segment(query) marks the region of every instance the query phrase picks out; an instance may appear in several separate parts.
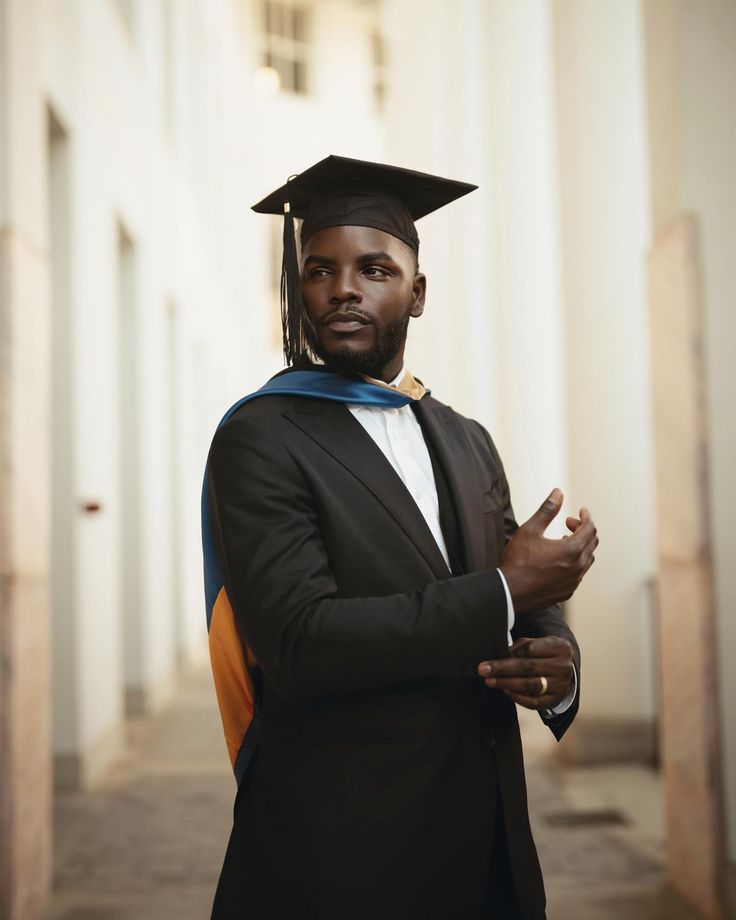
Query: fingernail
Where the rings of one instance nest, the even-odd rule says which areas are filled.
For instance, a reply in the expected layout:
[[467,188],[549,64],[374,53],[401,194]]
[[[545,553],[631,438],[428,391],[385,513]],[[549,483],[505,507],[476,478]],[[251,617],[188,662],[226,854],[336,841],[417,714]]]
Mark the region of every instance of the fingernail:
[[492,670],[490,663],[483,663],[479,666],[478,670],[481,675],[486,676],[490,674]]
[[498,681],[494,678],[487,678],[484,682],[487,686],[491,688],[496,687]]

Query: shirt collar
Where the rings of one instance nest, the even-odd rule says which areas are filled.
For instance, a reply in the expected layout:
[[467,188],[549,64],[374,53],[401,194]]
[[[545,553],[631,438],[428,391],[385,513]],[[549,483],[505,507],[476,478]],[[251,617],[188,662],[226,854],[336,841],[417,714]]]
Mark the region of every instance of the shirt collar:
[[398,388],[406,373],[406,369],[405,365],[402,365],[401,369],[397,375],[393,380],[388,383],[388,386]]

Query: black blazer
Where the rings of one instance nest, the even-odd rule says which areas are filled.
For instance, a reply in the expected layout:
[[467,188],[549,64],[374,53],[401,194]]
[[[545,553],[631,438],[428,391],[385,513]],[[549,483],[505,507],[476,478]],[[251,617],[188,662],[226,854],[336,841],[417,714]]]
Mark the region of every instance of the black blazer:
[[[261,731],[258,749],[236,799],[234,823],[212,917],[281,920],[478,920],[488,890],[497,808],[502,808],[514,887],[523,918],[544,918],[544,889],[528,819],[522,754],[515,705],[503,694],[485,687],[475,673],[480,660],[507,655],[506,600],[497,567],[505,541],[516,527],[501,461],[486,430],[426,395],[415,408],[435,460],[441,466],[457,522],[463,575],[452,576],[417,506],[384,455],[344,404],[278,395],[247,402],[216,434],[208,459],[208,477],[213,528],[226,587],[240,633],[258,659]],[[557,608],[517,616],[514,636],[562,635],[572,642],[580,675],[577,644]],[[548,724],[559,739],[577,712],[578,699],[568,711]]]

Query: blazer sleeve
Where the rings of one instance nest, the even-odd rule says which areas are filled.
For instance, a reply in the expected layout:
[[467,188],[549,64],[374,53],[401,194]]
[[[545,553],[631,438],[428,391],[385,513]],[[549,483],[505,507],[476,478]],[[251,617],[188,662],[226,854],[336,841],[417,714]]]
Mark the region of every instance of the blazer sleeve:
[[214,437],[206,468],[213,534],[225,586],[240,633],[276,691],[287,696],[366,690],[413,679],[474,674],[478,662],[489,656],[507,656],[505,593],[497,571],[488,570],[430,583],[417,590],[385,596],[348,598],[339,596],[320,531],[317,513],[307,479],[284,443],[264,430],[264,425],[248,419],[233,418],[220,428]]
[[[569,641],[572,647],[577,679],[576,695],[569,708],[562,714],[549,717],[540,712],[540,716],[559,741],[576,716],[579,707],[581,683],[581,659],[579,646],[558,605],[546,608],[517,614],[511,633],[513,639],[524,638],[541,638],[547,636],[559,636]],[[501,459],[491,438],[486,430],[482,429],[500,476],[500,486],[504,503],[504,526],[506,543],[518,528],[511,503],[510,490]]]

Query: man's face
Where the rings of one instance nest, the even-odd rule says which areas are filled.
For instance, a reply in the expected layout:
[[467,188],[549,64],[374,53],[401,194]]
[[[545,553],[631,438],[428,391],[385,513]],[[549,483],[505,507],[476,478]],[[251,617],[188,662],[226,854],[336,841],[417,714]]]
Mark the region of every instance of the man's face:
[[308,239],[302,251],[301,283],[303,299],[312,330],[312,346],[316,354],[327,363],[347,371],[366,374],[389,382],[401,369],[409,318],[422,315],[427,281],[416,269],[416,256],[406,244],[384,231],[366,227],[340,226],[320,230]]

